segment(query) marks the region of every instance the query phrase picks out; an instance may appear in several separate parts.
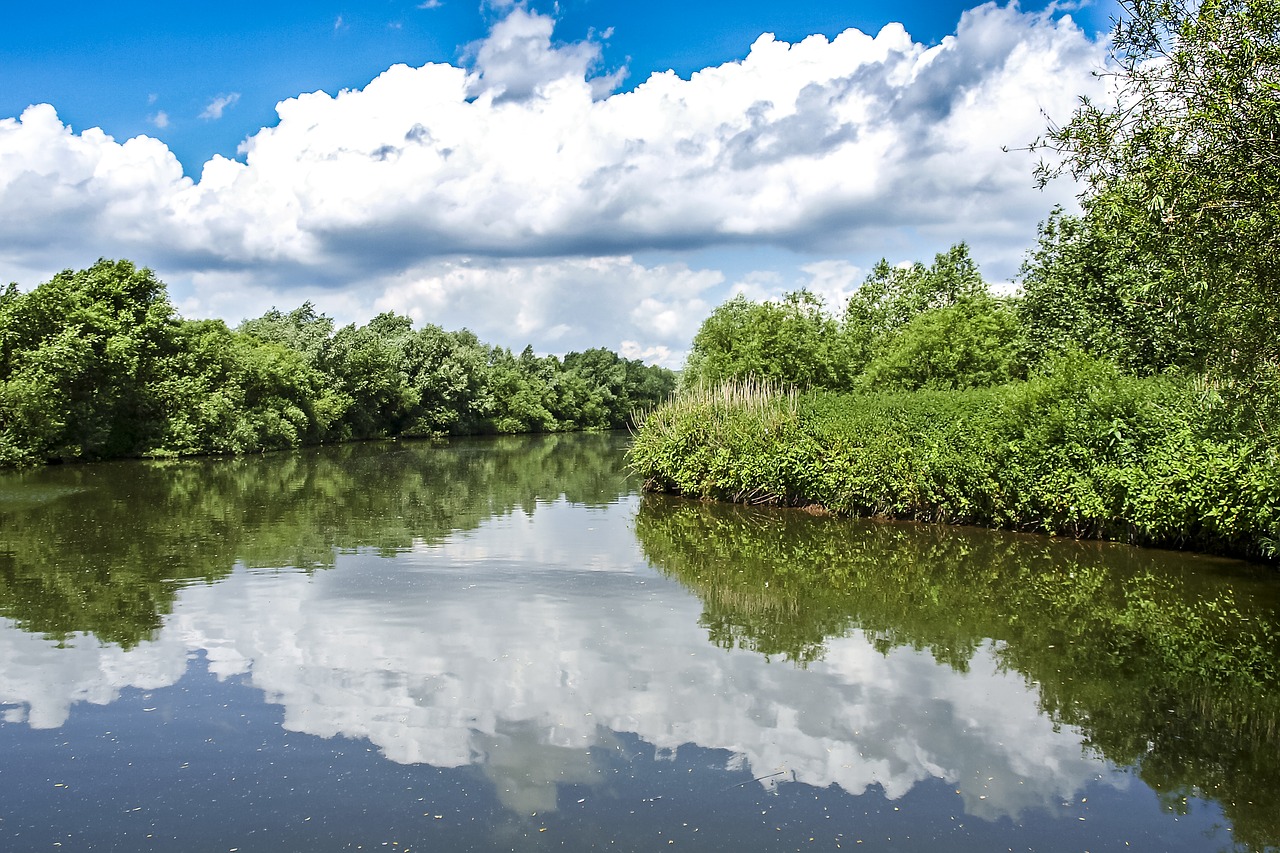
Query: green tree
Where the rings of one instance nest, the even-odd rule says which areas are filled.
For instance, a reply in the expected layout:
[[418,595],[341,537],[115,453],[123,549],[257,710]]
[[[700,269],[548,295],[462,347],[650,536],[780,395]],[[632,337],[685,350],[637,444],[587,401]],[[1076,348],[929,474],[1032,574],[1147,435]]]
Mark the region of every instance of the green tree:
[[342,390],[342,384],[325,370],[326,358],[333,343],[334,325],[332,318],[316,311],[312,302],[308,301],[298,308],[286,313],[273,308],[260,317],[243,321],[236,330],[239,335],[248,336],[259,341],[285,348],[299,355],[308,367],[329,381],[314,381],[315,395],[309,408],[313,423],[309,440],[324,441],[339,437],[343,433],[345,420],[354,402],[353,398]]
[[167,361],[165,377],[156,388],[166,401],[167,415],[165,434],[150,451],[154,455],[189,455],[209,453],[240,453],[295,446],[320,440],[334,413],[324,409],[333,402],[327,390],[329,382],[300,352],[281,344],[231,330],[220,320],[184,321],[177,331],[177,352]]
[[438,326],[429,324],[403,340],[400,349],[401,367],[416,401],[411,420],[400,432],[409,435],[426,435],[473,431],[484,394],[484,377],[487,369],[488,349],[469,331],[447,332]]
[[164,400],[154,392],[167,356],[172,352],[177,321],[163,285],[149,269],[138,268],[128,261],[100,260],[90,268],[78,271],[66,270],[24,295],[11,285],[0,300],[0,462],[12,462],[138,455],[146,450],[164,430]]
[[860,383],[869,388],[909,390],[926,389],[963,389],[1003,383],[1023,376],[1020,331],[1017,316],[1009,302],[982,295],[964,298],[952,305],[926,310],[912,318],[890,341],[865,370]]
[[1057,208],[1041,226],[1038,245],[1027,257],[1021,272],[1022,293],[1017,308],[1027,347],[1027,361],[1038,362],[1077,349],[1115,362],[1126,371],[1140,375],[1156,373],[1171,368],[1202,369],[1209,344],[1206,325],[1180,301],[1167,298],[1175,289],[1168,263],[1137,246],[1128,232],[1096,217],[1066,215]]
[[248,334],[263,341],[279,344],[304,354],[312,364],[318,364],[334,333],[334,326],[332,318],[317,312],[312,302],[308,301],[295,310],[285,313],[273,308],[261,317],[243,321],[237,329],[240,333]]
[[640,408],[648,408],[658,404],[669,398],[676,388],[677,376],[672,370],[656,365],[646,365],[638,359],[631,359],[626,362],[627,384],[631,398],[630,405],[631,411]]
[[343,417],[332,427],[332,437],[338,440],[359,439],[398,434],[412,423],[420,400],[403,367],[403,353],[412,335],[412,321],[408,318],[388,312],[379,315],[364,326],[348,325],[338,331],[324,349],[320,365],[333,382],[336,396],[343,402]]
[[[587,392],[581,404],[580,426],[599,428],[621,427],[625,424],[631,409],[626,360],[610,350],[595,348],[580,352],[567,353],[563,362],[564,379],[571,384],[574,377],[581,380],[578,386]],[[565,406],[565,418],[572,417],[572,407]]]
[[961,300],[987,294],[988,289],[965,243],[958,243],[945,252],[937,254],[931,267],[918,262],[907,266],[891,266],[886,259],[881,259],[846,304],[842,326],[847,349],[858,370],[862,369],[884,349],[892,337],[922,312],[954,305]]
[[1059,156],[1058,162],[1041,165],[1042,182],[1067,169],[1086,185],[1082,200],[1085,216],[1102,227],[1118,230],[1145,256],[1163,260],[1165,273],[1134,284],[1124,299],[1140,303],[1159,302],[1189,323],[1203,323],[1208,331],[1207,364],[1214,377],[1240,392],[1265,429],[1265,409],[1274,409],[1280,363],[1280,219],[1280,4],[1265,0],[1120,0],[1121,14],[1112,37],[1116,101],[1104,103],[1084,99],[1068,123],[1052,127],[1036,145]]
[[[608,349],[595,348],[580,352],[570,352],[564,357],[560,382],[562,388],[582,389],[586,392],[585,400],[577,406],[584,410],[576,417],[579,427],[596,428],[621,428],[627,424],[635,410],[650,407],[666,399],[675,388],[676,380],[673,372],[657,366],[648,366],[639,360],[627,359]],[[573,420],[575,407],[565,399],[562,403],[565,420]]]
[[786,295],[780,302],[753,303],[740,295],[720,305],[703,323],[694,339],[684,377],[685,385],[751,376],[797,386],[833,389],[848,387],[851,378],[850,363],[837,322],[825,311],[820,298],[804,289]]
[[534,355],[531,348],[526,348],[522,358],[517,358],[506,348],[494,348],[491,352],[486,371],[489,392],[492,401],[488,426],[493,431],[501,433],[552,432],[559,427],[552,410],[554,395],[549,382],[553,370]]

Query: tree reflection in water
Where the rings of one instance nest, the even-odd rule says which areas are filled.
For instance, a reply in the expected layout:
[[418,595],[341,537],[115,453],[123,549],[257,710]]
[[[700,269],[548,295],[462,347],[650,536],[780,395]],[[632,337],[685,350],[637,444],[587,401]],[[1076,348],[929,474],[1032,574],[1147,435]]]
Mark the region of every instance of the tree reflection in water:
[[958,671],[966,671],[977,649],[991,643],[1001,666],[1021,675],[1038,690],[1041,706],[1057,723],[1079,727],[1088,746],[1116,764],[1133,766],[1172,811],[1184,807],[1188,797],[1203,796],[1218,801],[1234,823],[1237,842],[1259,848],[1280,842],[1280,643],[1280,583],[1272,572],[1237,562],[1092,542],[1084,543],[969,529],[817,518],[798,512],[703,504],[647,495],[635,522],[637,536],[652,563],[696,593],[704,604],[702,621],[715,645],[750,649],[806,666],[822,658],[828,640],[860,631],[885,653],[899,646],[925,651]]

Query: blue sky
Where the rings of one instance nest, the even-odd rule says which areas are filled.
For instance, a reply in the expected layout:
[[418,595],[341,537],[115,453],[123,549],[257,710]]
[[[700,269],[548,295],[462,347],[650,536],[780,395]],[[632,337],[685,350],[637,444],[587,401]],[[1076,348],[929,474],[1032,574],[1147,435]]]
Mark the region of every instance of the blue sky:
[[[1103,60],[1097,35],[1108,28],[1111,7],[981,6],[962,3],[711,2],[564,0],[558,4],[429,0],[23,4],[7,11],[0,35],[0,203],[32,214],[0,230],[0,276],[30,287],[54,270],[122,255],[158,269],[186,316],[222,316],[233,324],[255,310],[312,300],[340,320],[362,321],[381,309],[406,311],[420,321],[471,327],[495,342],[552,352],[600,344],[676,365],[700,316],[734,291],[762,299],[808,285],[837,302],[878,257],[925,260],[959,239],[969,240],[990,279],[1006,281],[1052,203],[1071,199],[1070,187],[1035,197],[1003,160],[952,185],[950,178],[1003,146],[1025,144],[1043,124],[1042,111],[1061,116]],[[590,172],[519,146],[490,144],[495,132],[564,141]],[[455,139],[434,149],[445,159],[467,147],[466,168],[400,160],[407,133],[414,141]],[[329,168],[356,144],[358,134],[379,170]],[[412,69],[439,62],[459,74],[380,75],[401,62]],[[906,30],[879,41],[835,38],[853,27],[872,37],[893,22]],[[457,211],[455,220],[421,224],[444,204]],[[630,185],[616,175],[647,169],[649,176]],[[751,53],[763,32],[777,39]],[[829,187],[814,178],[834,167]],[[529,209],[507,224],[502,212]],[[769,199],[783,207],[771,223]]]
[[[190,174],[217,152],[232,157],[243,138],[274,121],[275,103],[304,92],[360,88],[394,63],[459,62],[502,10],[462,0],[363,0],[343,3],[245,0],[183,2],[119,2],[21,3],[6,11],[0,38],[0,116],[16,116],[31,103],[52,103],[65,121],[77,129],[97,125],[120,139],[144,133],[165,141]],[[956,1],[910,3],[864,2],[804,2],[649,0],[643,3],[568,0],[558,3],[530,3],[529,8],[550,13],[558,9],[557,38],[572,41],[613,30],[603,44],[602,66],[628,69],[622,90],[641,84],[650,72],[671,69],[684,77],[704,67],[743,58],[760,33],[773,32],[780,40],[797,41],[817,32],[832,37],[852,26],[873,34],[886,24],[900,21],[917,41],[933,45],[953,31],[961,12],[975,4]],[[1108,28],[1108,9],[1093,4],[1072,13],[1085,28],[1095,30]],[[199,117],[218,97],[239,95],[217,120]],[[1023,3],[1024,10],[1042,9],[1045,2]],[[157,128],[154,118],[163,113],[168,126]]]

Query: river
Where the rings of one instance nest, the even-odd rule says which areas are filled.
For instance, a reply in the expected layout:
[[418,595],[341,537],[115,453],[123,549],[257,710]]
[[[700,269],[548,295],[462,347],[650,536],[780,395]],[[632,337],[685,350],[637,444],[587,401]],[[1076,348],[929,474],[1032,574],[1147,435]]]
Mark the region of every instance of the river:
[[990,531],[835,519],[797,511],[723,506],[641,494],[624,467],[625,434],[356,444],[260,457],[64,466],[0,475],[0,849],[21,851],[804,850],[1262,850],[1280,846],[1280,579],[1273,570],[1230,560]]

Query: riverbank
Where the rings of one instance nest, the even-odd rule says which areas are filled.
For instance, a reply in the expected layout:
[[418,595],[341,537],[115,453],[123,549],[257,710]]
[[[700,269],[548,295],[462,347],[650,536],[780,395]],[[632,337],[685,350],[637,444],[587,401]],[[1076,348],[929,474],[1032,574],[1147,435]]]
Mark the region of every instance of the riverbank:
[[797,393],[749,383],[729,384],[679,395],[647,415],[637,431],[629,461],[648,489],[719,500],[799,506],[817,504],[838,515],[887,517],[941,523],[968,524],[1245,556],[1270,561],[1280,556],[1280,462],[1275,445],[1260,436],[1241,435],[1228,425],[1212,394],[1175,379],[1126,377],[1104,363],[1077,356],[1062,360],[1029,381],[966,391],[861,394]]

